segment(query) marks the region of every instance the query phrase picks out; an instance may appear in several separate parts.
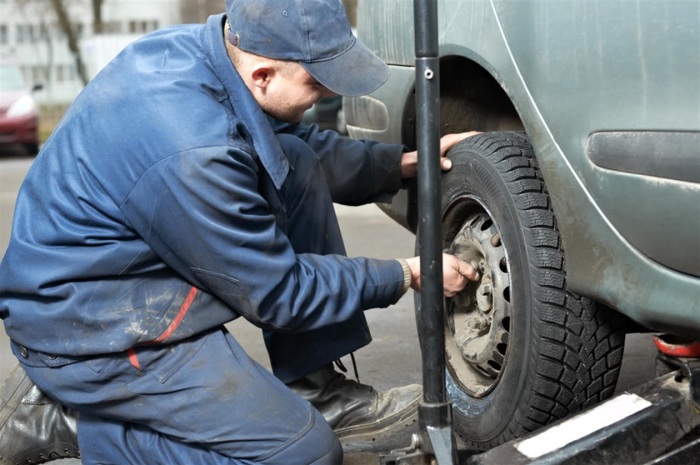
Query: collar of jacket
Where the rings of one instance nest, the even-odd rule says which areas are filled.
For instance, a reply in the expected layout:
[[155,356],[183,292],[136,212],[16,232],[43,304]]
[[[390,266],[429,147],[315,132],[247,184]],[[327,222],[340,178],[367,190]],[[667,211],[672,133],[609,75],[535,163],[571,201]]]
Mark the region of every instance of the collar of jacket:
[[223,29],[225,18],[224,13],[208,17],[206,28],[205,38],[210,55],[210,59],[216,73],[224,86],[232,107],[232,111],[239,119],[251,136],[253,148],[277,189],[280,189],[290,169],[288,161],[280,145],[272,125],[273,119],[264,113],[247,88],[232,64],[225,47]]

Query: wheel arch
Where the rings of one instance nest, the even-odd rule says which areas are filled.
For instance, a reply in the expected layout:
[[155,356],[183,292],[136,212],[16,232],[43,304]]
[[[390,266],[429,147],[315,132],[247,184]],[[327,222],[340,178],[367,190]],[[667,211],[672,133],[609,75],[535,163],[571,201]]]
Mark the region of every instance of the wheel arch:
[[[524,126],[519,114],[509,95],[496,77],[476,60],[460,55],[447,55],[440,59],[440,135],[468,131],[524,131]],[[417,201],[415,189],[409,189],[394,200],[394,211],[405,212],[405,216],[393,214],[391,207],[383,209],[413,233],[417,231]],[[401,139],[406,146],[412,149],[416,148],[416,106],[415,85],[405,102],[401,126]]]
[[[440,123],[441,135],[457,132],[470,131],[514,131],[524,130],[524,125],[510,97],[496,78],[486,69],[476,61],[462,56],[450,55],[440,59]],[[416,109],[415,90],[405,104],[402,131],[402,139],[407,146],[416,147],[415,132]]]

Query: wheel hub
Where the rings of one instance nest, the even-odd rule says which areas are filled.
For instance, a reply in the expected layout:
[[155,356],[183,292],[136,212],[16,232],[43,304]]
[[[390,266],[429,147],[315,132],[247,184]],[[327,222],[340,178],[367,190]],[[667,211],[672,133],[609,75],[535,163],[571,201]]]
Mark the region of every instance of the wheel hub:
[[509,339],[510,319],[510,282],[506,252],[497,229],[489,215],[482,210],[466,216],[460,229],[449,244],[448,251],[475,267],[482,278],[477,282],[470,282],[463,291],[453,298],[447,307],[446,324],[446,353],[448,366],[454,378],[469,394],[477,397],[485,395],[496,383],[505,363]]

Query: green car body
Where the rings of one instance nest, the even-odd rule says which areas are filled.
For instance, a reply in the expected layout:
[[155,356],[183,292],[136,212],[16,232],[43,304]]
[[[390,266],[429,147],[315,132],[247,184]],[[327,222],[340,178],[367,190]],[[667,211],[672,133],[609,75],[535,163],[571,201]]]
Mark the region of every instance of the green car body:
[[[570,290],[616,310],[649,329],[700,340],[700,3],[693,0],[584,0],[438,0],[442,133],[471,130],[486,131],[524,130],[532,145],[555,213],[566,256],[567,285]],[[389,80],[370,96],[343,100],[349,133],[356,138],[415,145],[413,2],[406,0],[361,0],[358,11],[358,36],[393,68]],[[406,227],[416,232],[415,189],[406,189],[381,208]]]

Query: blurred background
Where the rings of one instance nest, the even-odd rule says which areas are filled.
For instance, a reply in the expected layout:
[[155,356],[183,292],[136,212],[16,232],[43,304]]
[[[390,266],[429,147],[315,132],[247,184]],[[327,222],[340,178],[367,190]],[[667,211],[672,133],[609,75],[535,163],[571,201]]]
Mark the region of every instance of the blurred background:
[[[209,15],[224,12],[225,0],[0,0],[0,150],[19,150],[28,155],[35,155],[40,145],[49,135],[66,109],[91,78],[130,42],[152,31],[175,24],[188,23],[203,23]],[[319,123],[322,127],[344,131],[340,98],[323,100],[308,113],[306,121]],[[357,0],[343,0],[351,25],[355,25]]]

